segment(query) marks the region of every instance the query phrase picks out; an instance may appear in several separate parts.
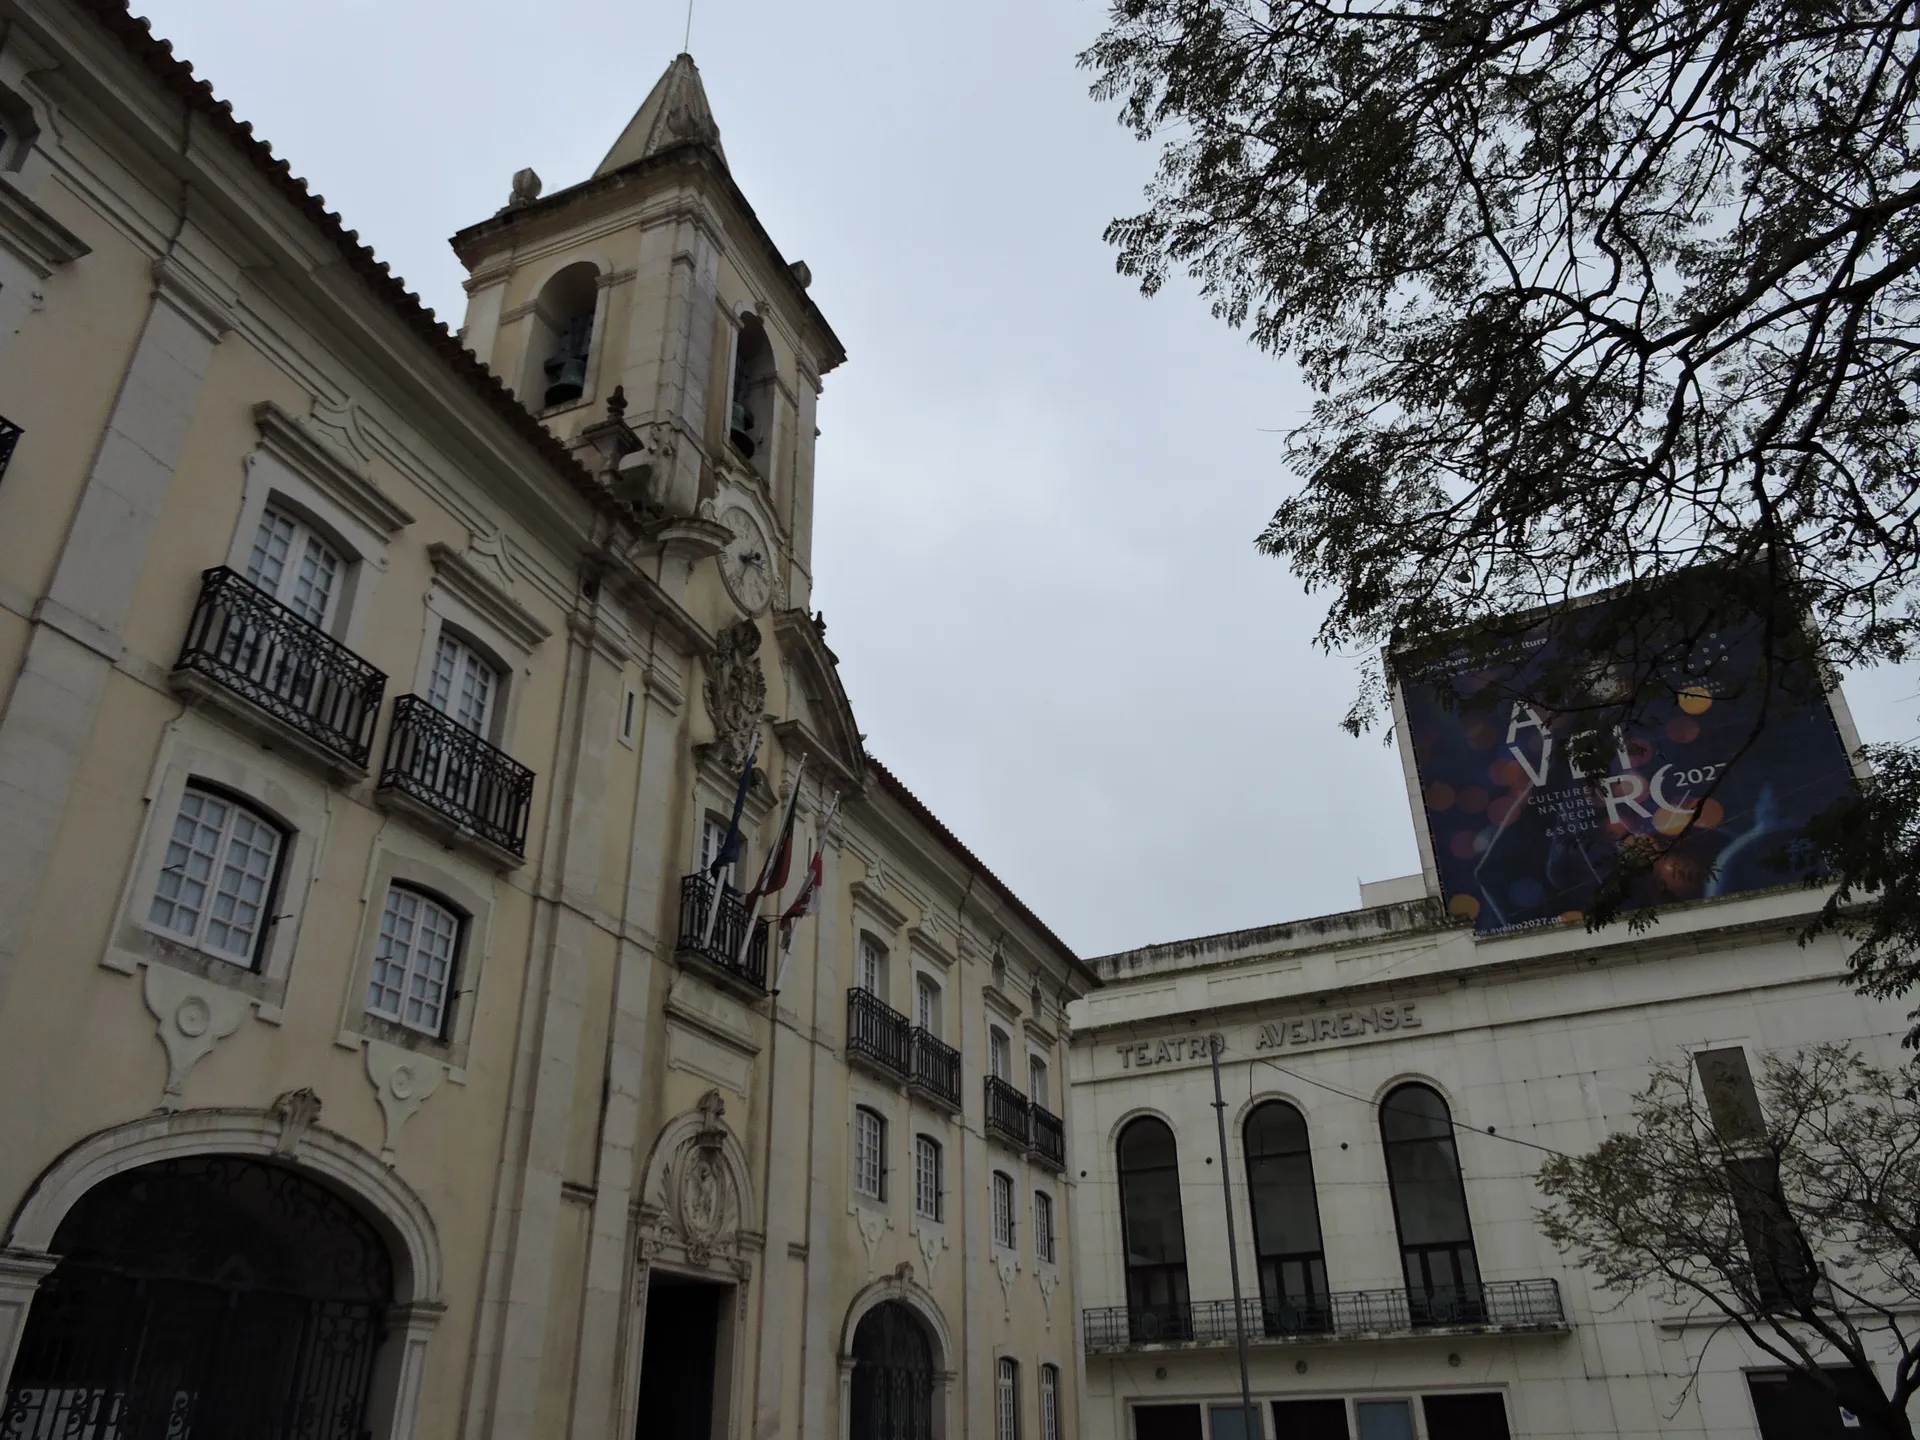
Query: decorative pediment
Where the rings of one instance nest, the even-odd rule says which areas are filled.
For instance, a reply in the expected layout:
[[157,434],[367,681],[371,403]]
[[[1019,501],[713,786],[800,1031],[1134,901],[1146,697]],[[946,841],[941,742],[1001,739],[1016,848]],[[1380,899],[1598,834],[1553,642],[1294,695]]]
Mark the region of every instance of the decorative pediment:
[[438,579],[446,589],[524,649],[530,650],[550,635],[550,629],[514,597],[505,560],[504,536],[497,536],[476,540],[465,555],[438,541],[427,548]]
[[775,636],[790,673],[806,701],[808,722],[789,721],[775,727],[784,744],[791,742],[840,779],[850,791],[864,787],[868,765],[853,712],[837,672],[837,662],[824,641],[824,624],[801,609],[781,609],[773,613]]
[[38,278],[45,279],[57,268],[90,253],[90,247],[6,178],[0,175],[0,241],[29,267]]
[[641,1245],[643,1259],[665,1256],[678,1263],[747,1278],[749,1253],[759,1250],[763,1239],[749,1224],[755,1212],[753,1188],[745,1150],[725,1121],[725,1102],[717,1090],[708,1092],[695,1108],[670,1121],[656,1141],[641,1193]]
[[337,425],[303,421],[272,401],[262,401],[253,408],[260,439],[260,450],[312,485],[357,520],[382,536],[390,536],[413,521],[413,517],[381,489],[346,443],[351,432]]

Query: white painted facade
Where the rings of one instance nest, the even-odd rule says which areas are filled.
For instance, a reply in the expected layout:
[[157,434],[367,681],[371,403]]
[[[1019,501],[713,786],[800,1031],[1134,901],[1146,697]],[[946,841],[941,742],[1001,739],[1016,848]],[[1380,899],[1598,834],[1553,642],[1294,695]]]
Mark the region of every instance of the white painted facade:
[[1225,1300],[1232,1294],[1207,1036],[1220,1035],[1232,1212],[1244,1294],[1258,1297],[1240,1126],[1259,1101],[1281,1097],[1306,1117],[1329,1291],[1405,1291],[1377,1103],[1398,1082],[1428,1083],[1451,1107],[1479,1269],[1486,1283],[1548,1281],[1558,1284],[1561,1322],[1418,1328],[1403,1318],[1362,1333],[1269,1339],[1256,1327],[1249,1350],[1250,1384],[1266,1436],[1276,1434],[1272,1399],[1339,1398],[1358,1437],[1358,1403],[1405,1400],[1416,1440],[1430,1437],[1420,1396],[1497,1391],[1512,1437],[1755,1437],[1759,1430],[1744,1371],[1775,1367],[1761,1354],[1659,1295],[1601,1293],[1539,1233],[1534,1177],[1545,1150],[1583,1152],[1626,1123],[1653,1060],[1735,1045],[1759,1052],[1846,1040],[1880,1063],[1900,1063],[1901,1007],[1861,999],[1844,982],[1844,941],[1796,942],[1814,897],[1797,889],[1674,908],[1637,937],[1621,925],[1592,936],[1577,924],[1486,939],[1445,917],[1417,879],[1366,889],[1377,905],[1321,918],[1130,951],[1091,962],[1107,984],[1073,1006],[1072,1068],[1077,1265],[1086,1347],[1085,1436],[1134,1437],[1137,1405],[1239,1405],[1231,1319],[1211,1343],[1143,1344],[1124,1325],[1101,1346],[1099,1309],[1128,1302],[1115,1143],[1127,1122],[1144,1113],[1165,1117],[1176,1136],[1191,1301]]

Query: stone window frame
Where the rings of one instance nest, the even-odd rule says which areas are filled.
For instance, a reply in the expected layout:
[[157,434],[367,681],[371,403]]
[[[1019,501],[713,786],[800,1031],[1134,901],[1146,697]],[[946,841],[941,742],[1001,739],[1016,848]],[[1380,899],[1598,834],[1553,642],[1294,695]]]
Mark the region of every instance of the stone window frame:
[[[994,1168],[989,1173],[988,1215],[990,1242],[993,1249],[1018,1253],[1018,1181],[1012,1171]],[[1006,1239],[1002,1238],[1000,1225],[1001,1215],[998,1200],[1003,1189],[1006,1197],[1005,1217],[1006,1223]]]
[[[888,1117],[875,1106],[857,1102],[854,1108],[852,1187],[856,1200],[869,1201],[879,1205],[887,1204],[889,1196],[888,1132],[890,1128]],[[861,1130],[863,1119],[871,1122],[874,1132],[875,1190],[863,1188],[863,1164]]]
[[246,472],[241,502],[224,564],[244,577],[264,510],[271,504],[306,523],[338,552],[344,565],[334,615],[326,633],[357,652],[369,622],[375,585],[388,568],[388,549],[393,536],[414,518],[390,499],[368,475],[346,461],[291,414],[270,400],[253,407],[260,442],[242,461]]
[[[344,995],[336,1044],[358,1051],[366,1040],[377,1040],[436,1059],[448,1066],[449,1079],[464,1084],[469,1063],[474,1016],[490,949],[495,904],[488,879],[457,869],[462,862],[445,852],[419,853],[393,842],[399,836],[389,831],[389,839],[373,850],[361,899],[361,919],[355,935],[355,960]],[[395,884],[422,892],[461,915],[461,929],[441,1032],[437,1037],[367,1012],[366,1006],[387,892]]]
[[[145,965],[157,965],[211,981],[249,996],[262,1019],[277,1024],[283,1017],[287,990],[328,818],[326,788],[297,769],[237,742],[234,749],[212,746],[195,739],[175,738],[164,745],[145,795],[146,811],[101,965],[128,975]],[[271,928],[251,969],[212,955],[174,937],[148,920],[148,910],[185,788],[196,782],[225,793],[259,811],[282,828],[282,849],[269,911]]]
[[427,549],[437,575],[425,596],[425,619],[409,693],[424,702],[427,696],[442,630],[469,645],[495,666],[502,693],[494,698],[487,734],[480,737],[496,749],[517,759],[513,743],[516,721],[526,685],[522,682],[532,674],[532,651],[551,632],[466,556],[437,541]]
[[[1034,1227],[1035,1257],[1036,1263],[1054,1267],[1058,1266],[1059,1230],[1059,1199],[1048,1186],[1036,1184],[1032,1192],[1035,1203]],[[1044,1233],[1047,1244],[1047,1253],[1041,1253],[1040,1244],[1043,1233],[1039,1222],[1041,1207],[1039,1202],[1044,1199],[1047,1224]]]

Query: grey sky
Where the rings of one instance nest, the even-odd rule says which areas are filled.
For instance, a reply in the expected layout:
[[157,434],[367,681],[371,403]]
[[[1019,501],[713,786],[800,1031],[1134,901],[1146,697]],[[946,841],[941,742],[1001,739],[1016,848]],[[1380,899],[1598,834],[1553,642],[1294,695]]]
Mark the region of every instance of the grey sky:
[[[819,451],[815,597],[869,746],[1055,929],[1084,954],[1352,908],[1356,883],[1418,868],[1396,753],[1336,728],[1353,692],[1354,666],[1310,646],[1321,604],[1250,544],[1286,486],[1279,441],[1306,401],[1292,369],[1256,353],[1183,287],[1148,302],[1114,272],[1101,228],[1137,205],[1153,159],[1090,100],[1073,58],[1098,29],[1105,8],[1088,0],[980,0],[968,5],[696,0],[692,42],[735,175],[785,256],[810,262],[815,296],[852,357],[825,382]],[[550,191],[586,178],[681,43],[682,0],[536,6],[477,0],[144,0],[156,29],[453,326],[462,316],[461,271],[444,238],[504,204],[513,170],[532,164]],[[1913,734],[1915,674],[1858,677],[1847,692],[1868,739]]]

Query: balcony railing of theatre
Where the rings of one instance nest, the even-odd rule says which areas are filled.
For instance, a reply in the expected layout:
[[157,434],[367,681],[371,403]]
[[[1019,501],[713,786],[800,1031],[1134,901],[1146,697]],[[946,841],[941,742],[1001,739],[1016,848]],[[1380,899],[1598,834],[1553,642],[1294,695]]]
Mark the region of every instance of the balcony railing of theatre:
[[355,653],[224,565],[204,571],[200,590],[174,673],[202,677],[334,759],[364,771],[387,677]]
[[909,1083],[928,1098],[952,1111],[958,1111],[961,1106],[961,1059],[959,1051],[945,1044],[923,1027],[915,1027],[912,1036],[912,1066]]
[[754,917],[740,894],[729,887],[724,887],[714,910],[714,880],[703,872],[683,876],[680,894],[678,952],[710,966],[717,975],[757,995],[766,994],[770,922]]
[[[1556,1279],[1481,1283],[1423,1293],[1397,1289],[1338,1293],[1297,1299],[1251,1298],[1241,1301],[1241,1316],[1249,1343],[1278,1343],[1295,1339],[1410,1334],[1444,1328],[1472,1328],[1493,1331],[1560,1331],[1568,1328]],[[1146,1346],[1180,1344],[1212,1347],[1236,1343],[1234,1301],[1216,1300],[1148,1307],[1101,1307],[1083,1311],[1083,1332],[1088,1350],[1117,1351]]]
[[381,789],[404,795],[458,829],[518,858],[524,858],[534,773],[418,696],[403,696],[395,702],[380,782]]

